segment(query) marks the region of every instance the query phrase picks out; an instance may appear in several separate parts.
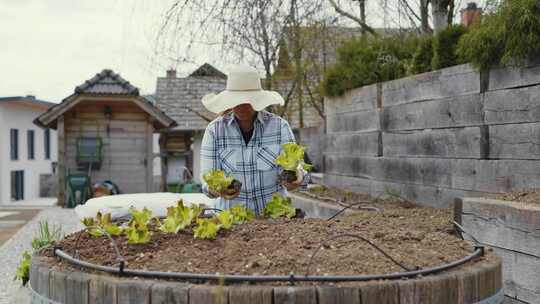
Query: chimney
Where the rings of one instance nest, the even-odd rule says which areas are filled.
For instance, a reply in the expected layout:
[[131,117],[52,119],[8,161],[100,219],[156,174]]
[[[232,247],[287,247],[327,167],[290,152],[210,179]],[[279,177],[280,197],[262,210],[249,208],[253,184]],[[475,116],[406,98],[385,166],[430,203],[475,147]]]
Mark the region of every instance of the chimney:
[[170,70],[169,68],[166,72],[166,77],[169,78],[176,78],[176,70],[172,68]]
[[482,9],[478,7],[476,3],[474,2],[470,2],[465,9],[460,10],[461,16],[461,24],[465,26],[466,27],[468,27],[475,22],[475,21],[480,20],[482,13]]

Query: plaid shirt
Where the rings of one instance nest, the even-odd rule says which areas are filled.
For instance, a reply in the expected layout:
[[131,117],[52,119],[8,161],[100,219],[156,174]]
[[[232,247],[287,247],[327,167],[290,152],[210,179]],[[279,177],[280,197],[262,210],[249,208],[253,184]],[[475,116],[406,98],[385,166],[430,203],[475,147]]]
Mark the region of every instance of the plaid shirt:
[[[215,207],[226,210],[237,204],[244,204],[257,214],[261,214],[267,201],[269,201],[274,193],[279,192],[286,197],[288,191],[278,183],[278,174],[283,170],[273,162],[281,152],[281,144],[295,141],[294,136],[288,122],[278,116],[265,111],[259,111],[254,124],[253,136],[247,145],[244,140],[240,128],[232,112],[218,118],[211,122],[207,127],[202,141],[201,154],[201,179],[203,183],[203,193],[212,198],[208,191],[208,186],[203,180],[202,175],[212,169],[221,169],[228,175],[233,176],[242,183],[241,191],[238,197],[232,200],[226,200],[220,197]],[[306,185],[310,176],[306,174],[302,184]]]

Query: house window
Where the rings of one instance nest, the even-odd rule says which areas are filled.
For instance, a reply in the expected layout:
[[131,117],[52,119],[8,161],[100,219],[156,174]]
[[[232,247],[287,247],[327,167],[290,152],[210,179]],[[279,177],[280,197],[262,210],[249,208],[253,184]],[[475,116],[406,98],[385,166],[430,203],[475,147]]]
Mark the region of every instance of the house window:
[[11,171],[11,199],[15,201],[24,199],[24,171],[20,170],[16,171]]
[[50,143],[50,129],[45,129],[44,132],[44,151],[45,159],[47,159],[47,160],[51,158]]
[[10,154],[11,160],[18,160],[18,129],[10,129]]
[[34,138],[34,130],[28,130],[27,133],[27,143],[28,159],[31,160],[35,159]]

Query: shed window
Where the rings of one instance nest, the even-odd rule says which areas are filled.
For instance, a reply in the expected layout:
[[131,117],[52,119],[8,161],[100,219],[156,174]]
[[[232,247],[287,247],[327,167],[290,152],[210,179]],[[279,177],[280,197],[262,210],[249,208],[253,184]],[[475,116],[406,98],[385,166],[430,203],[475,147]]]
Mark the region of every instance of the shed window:
[[77,139],[77,164],[81,167],[86,167],[91,166],[92,169],[99,169],[101,165],[102,159],[102,138],[94,138],[82,137]]

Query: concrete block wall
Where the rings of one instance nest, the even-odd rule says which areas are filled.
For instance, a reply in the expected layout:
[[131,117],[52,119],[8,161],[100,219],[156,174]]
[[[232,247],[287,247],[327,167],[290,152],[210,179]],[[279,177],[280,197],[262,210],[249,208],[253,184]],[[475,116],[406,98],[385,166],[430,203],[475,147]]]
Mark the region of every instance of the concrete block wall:
[[462,225],[475,239],[492,248],[502,260],[504,286],[505,294],[509,303],[540,303],[540,233],[538,229],[540,221],[540,205],[527,205],[518,202],[504,201],[481,198],[456,199],[455,212],[457,219]]
[[389,187],[399,191],[406,198],[437,207],[449,207],[455,197],[474,197],[509,191],[514,188],[540,187],[540,62],[531,61],[525,68],[496,68],[480,73],[468,65],[461,65],[383,83],[371,85],[351,90],[343,96],[325,99],[326,128],[325,143],[322,154],[324,159],[324,184],[379,196]]

